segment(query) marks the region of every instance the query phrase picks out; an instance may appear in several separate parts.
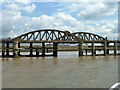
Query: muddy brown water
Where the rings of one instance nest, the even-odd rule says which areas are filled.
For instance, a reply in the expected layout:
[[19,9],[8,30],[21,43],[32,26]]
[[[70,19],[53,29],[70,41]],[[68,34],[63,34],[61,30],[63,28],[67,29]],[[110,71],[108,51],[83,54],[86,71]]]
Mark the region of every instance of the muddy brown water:
[[77,56],[77,52],[59,52],[58,57],[30,57],[10,58],[2,58],[2,87],[5,88],[108,88],[113,84],[118,81],[118,56],[87,56],[79,57]]

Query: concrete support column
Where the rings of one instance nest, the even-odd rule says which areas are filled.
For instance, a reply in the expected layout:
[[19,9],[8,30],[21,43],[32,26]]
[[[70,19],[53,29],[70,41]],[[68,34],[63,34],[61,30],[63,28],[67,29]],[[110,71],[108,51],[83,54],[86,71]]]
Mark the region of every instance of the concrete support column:
[[105,39],[104,44],[104,55],[107,55],[107,41]]
[[7,42],[6,45],[6,56],[9,56],[9,42]]
[[30,50],[30,56],[33,56],[33,43],[30,43],[30,48],[29,46]]
[[42,56],[45,56],[45,43],[42,43]]
[[79,56],[83,56],[83,42],[79,42],[79,49],[78,47],[79,52]]
[[94,42],[92,42],[92,56],[96,55],[95,54],[95,51]]
[[6,42],[2,41],[2,57],[6,56],[5,55],[5,43]]
[[18,56],[18,41],[14,41],[13,44],[13,56],[16,57]]
[[[18,56],[20,56],[20,49],[18,51]],[[18,48],[21,48],[20,45],[20,43],[18,43]]]
[[117,42],[114,42],[114,54],[117,55]]
[[57,54],[58,50],[57,43],[53,43],[53,56],[57,57]]

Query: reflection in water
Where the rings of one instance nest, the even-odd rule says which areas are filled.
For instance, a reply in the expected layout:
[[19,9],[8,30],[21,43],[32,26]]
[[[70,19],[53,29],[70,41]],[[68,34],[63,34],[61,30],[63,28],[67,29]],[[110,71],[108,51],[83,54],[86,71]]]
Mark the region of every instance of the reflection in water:
[[31,56],[30,59],[30,64],[34,64],[34,60]]
[[79,57],[79,62],[82,62],[83,61],[83,57]]
[[19,60],[19,58],[13,58],[13,60]]
[[6,58],[6,61],[10,60],[8,59],[10,58]]
[[42,59],[43,61],[45,57],[42,57]]
[[58,62],[57,57],[53,57],[53,64],[57,64]]
[[114,60],[115,60],[119,57],[116,56],[114,56]]
[[30,57],[30,60],[33,60],[33,57]]
[[96,60],[96,56],[91,56],[92,61],[93,60]]
[[36,57],[36,60],[40,59],[38,58],[40,57]]
[[19,87],[28,88],[53,88],[51,87],[58,88],[106,88],[110,87],[113,83],[117,82],[118,76],[118,59],[117,61],[118,56],[88,56],[78,57],[76,52],[72,53],[67,52],[60,52],[58,55],[58,57],[30,57],[10,58],[2,58],[3,64],[3,88],[21,88]]
[[3,61],[6,59],[2,58],[2,62]]
[[109,56],[107,55],[108,56],[103,56],[104,58],[104,60],[109,60]]

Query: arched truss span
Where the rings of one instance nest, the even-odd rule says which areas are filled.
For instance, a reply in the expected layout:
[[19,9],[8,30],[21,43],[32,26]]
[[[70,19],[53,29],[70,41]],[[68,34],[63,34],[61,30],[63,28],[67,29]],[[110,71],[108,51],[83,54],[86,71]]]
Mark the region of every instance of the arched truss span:
[[86,32],[77,32],[73,33],[73,34],[78,37],[83,41],[101,41],[105,40],[105,38],[95,34]]
[[14,40],[16,40],[20,42],[31,42],[38,43],[42,42],[51,43],[49,42],[53,43],[55,42],[58,43],[62,42],[60,43],[65,42],[78,42],[80,39],[76,36],[72,34],[67,31],[63,31],[50,29],[45,29],[43,30],[39,30],[31,32],[29,32],[25,34],[19,36],[13,39]]

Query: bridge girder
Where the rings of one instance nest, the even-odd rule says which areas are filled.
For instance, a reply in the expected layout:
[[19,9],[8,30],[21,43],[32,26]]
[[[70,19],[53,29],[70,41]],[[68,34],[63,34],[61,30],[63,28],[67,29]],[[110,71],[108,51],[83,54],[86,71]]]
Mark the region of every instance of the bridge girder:
[[74,35],[82,39],[83,43],[85,41],[100,41],[107,40],[105,38],[100,36],[96,34],[85,32],[77,32],[73,33]]
[[28,42],[39,43],[45,42],[48,43],[55,43],[53,42],[58,43],[70,43],[74,42],[72,43],[78,42],[82,42],[89,41],[87,42],[92,41],[101,41],[105,40],[105,38],[95,34],[85,32],[81,32],[71,33],[68,31],[63,31],[51,29],[45,29],[43,30],[39,30],[26,33],[17,37],[12,40],[16,41],[17,39],[17,41],[21,42],[25,43],[23,42],[30,43]]
[[30,43],[28,42],[41,43],[39,42],[43,43],[41,42],[51,43],[49,42],[53,43],[51,42],[57,42],[55,43],[59,42],[57,43],[67,42],[65,43],[70,42],[77,42],[81,40],[81,39],[76,36],[72,34],[67,31],[63,31],[50,29],[46,29],[44,30],[39,30],[31,32],[29,32],[25,34],[19,36],[13,39],[13,40],[17,41],[16,40],[20,42],[26,42]]

